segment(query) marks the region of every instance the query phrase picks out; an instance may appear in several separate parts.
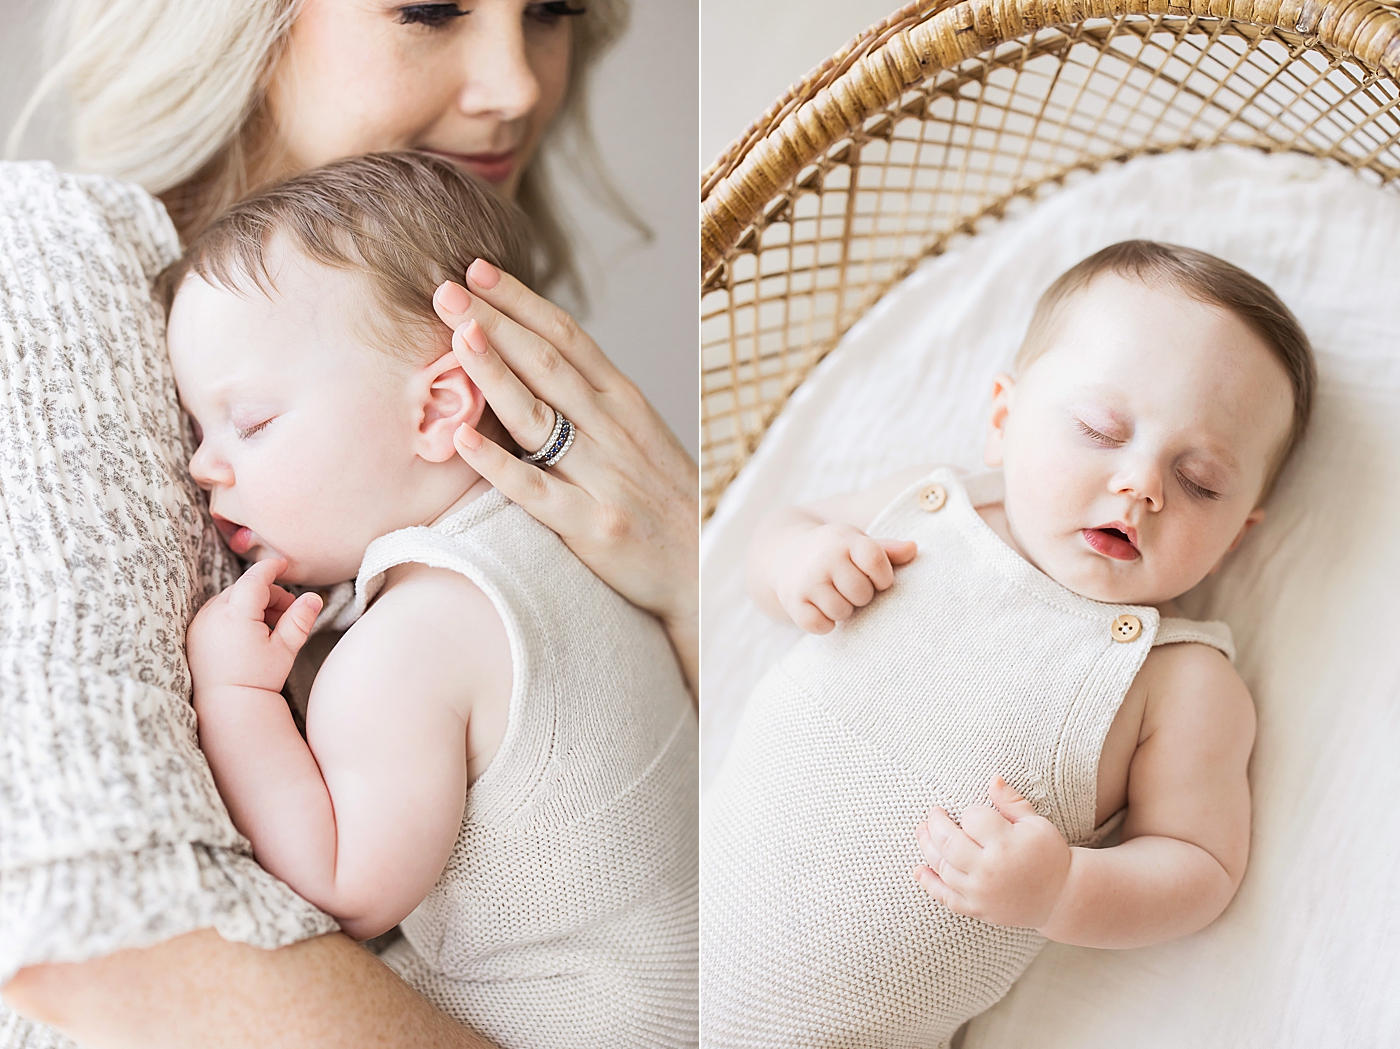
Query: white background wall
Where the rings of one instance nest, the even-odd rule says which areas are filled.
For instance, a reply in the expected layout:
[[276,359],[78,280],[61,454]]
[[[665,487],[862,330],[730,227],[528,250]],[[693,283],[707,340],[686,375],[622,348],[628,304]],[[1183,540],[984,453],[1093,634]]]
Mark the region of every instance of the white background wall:
[[[606,351],[640,386],[694,455],[698,448],[697,296],[695,278],[698,253],[696,190],[698,119],[698,0],[633,0],[632,29],[596,71],[591,106],[596,135],[616,183],[657,235],[645,245],[575,186],[561,185],[569,215],[577,229],[582,264],[590,271],[591,310],[582,320]],[[0,129],[7,131],[41,69],[41,22],[50,5],[44,0],[0,0]],[[50,109],[24,141],[19,157],[64,160],[63,133],[59,112]]]
[[[701,14],[701,168],[706,167],[790,86],[860,32],[904,5],[904,0],[703,0]],[[674,0],[639,0],[643,3],[668,3]]]

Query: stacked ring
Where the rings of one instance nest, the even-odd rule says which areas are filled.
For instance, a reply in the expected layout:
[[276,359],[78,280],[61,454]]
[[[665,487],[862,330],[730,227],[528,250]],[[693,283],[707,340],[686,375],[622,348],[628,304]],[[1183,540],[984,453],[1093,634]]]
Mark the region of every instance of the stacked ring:
[[550,436],[539,450],[531,454],[522,456],[524,461],[538,463],[543,467],[553,466],[565,455],[573,443],[576,431],[572,423],[554,408],[555,423]]

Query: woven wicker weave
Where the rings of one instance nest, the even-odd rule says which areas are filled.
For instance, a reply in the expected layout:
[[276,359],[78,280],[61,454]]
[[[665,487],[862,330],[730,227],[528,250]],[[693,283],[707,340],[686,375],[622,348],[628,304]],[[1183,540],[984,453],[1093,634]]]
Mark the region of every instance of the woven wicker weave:
[[706,516],[791,393],[856,320],[921,259],[944,251],[957,236],[973,234],[1071,175],[1148,153],[1230,144],[1328,157],[1389,188],[1400,173],[1400,19],[1394,3],[1353,0],[927,0],[909,5],[869,30],[792,88],[704,174],[702,188],[702,471]]

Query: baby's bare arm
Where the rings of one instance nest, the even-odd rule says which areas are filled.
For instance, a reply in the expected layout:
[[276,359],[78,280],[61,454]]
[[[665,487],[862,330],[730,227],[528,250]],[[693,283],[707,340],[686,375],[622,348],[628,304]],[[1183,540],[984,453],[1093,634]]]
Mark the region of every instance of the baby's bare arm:
[[[439,876],[459,832],[467,784],[467,725],[480,702],[509,702],[509,657],[502,627],[484,596],[457,574],[424,570],[416,579],[388,590],[350,631],[325,662],[313,686],[307,719],[307,742],[299,737],[285,708],[211,695],[201,711],[201,739],[236,824],[251,839],[258,862],[335,918],[349,934],[360,940],[390,929],[424,898]],[[476,593],[483,623],[463,623],[463,587]],[[484,667],[505,660],[506,676],[480,695]]]
[[962,814],[960,824],[935,807],[915,832],[925,862],[913,872],[923,888],[951,910],[994,924],[1034,928],[1058,942],[1102,948],[1141,947],[1196,931],[1213,921],[1228,904],[1243,877],[1249,845],[1249,796],[1246,767],[1253,740],[1254,712],[1248,692],[1226,660],[1212,648],[1183,643],[1152,652],[1145,667],[1147,696],[1139,742],[1129,769],[1128,806],[1121,845],[1106,849],[1071,848],[1056,828],[998,776],[988,788],[994,807],[971,805]]
[[806,631],[824,634],[893,583],[893,566],[906,563],[916,554],[913,542],[873,540],[864,533],[879,510],[910,482],[929,471],[927,466],[900,473],[860,492],[831,497],[803,507],[785,507],[762,519],[750,543],[747,571],[748,591],[762,610],[775,619],[793,622]]
[[1165,646],[1152,654],[1141,738],[1129,769],[1128,804],[1121,844],[1110,849],[1072,849],[1069,875],[1054,911],[1040,931],[1056,941],[1096,947],[1132,947],[1158,942],[1193,932],[1212,922],[1229,904],[1246,870],[1250,833],[1250,799],[1246,768],[1254,740],[1255,712],[1248,690],[1225,658],[1215,650],[1196,643]]

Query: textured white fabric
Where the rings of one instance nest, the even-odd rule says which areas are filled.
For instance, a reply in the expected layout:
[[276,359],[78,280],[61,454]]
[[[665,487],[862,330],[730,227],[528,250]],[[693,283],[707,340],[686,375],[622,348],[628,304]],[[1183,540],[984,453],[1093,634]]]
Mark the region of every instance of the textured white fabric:
[[[151,299],[150,282],[179,253],[177,235],[159,203],[135,186],[103,178],[60,175],[47,164],[0,164],[0,984],[29,963],[81,960],[212,926],[225,938],[271,948],[333,930],[336,924],[260,868],[230,820],[197,743],[184,648],[185,625],[202,600],[233,579],[232,567],[185,467],[192,450],[164,349],[163,312]],[[0,1047],[64,1045],[59,1037],[15,1017],[0,1003]]]
[[[935,803],[957,818],[970,803],[988,804],[987,783],[1002,774],[1075,846],[1093,843],[1098,756],[1118,708],[1159,632],[1155,608],[1102,604],[1074,594],[1034,568],[990,530],[952,470],[941,469],[902,492],[872,523],[872,534],[917,541],[921,555],[899,572],[895,585],[828,635],[806,637],[765,677],[748,704],[725,763],[706,797],[702,823],[702,1032],[706,1047],[869,1047],[882,1049],[944,1047],[958,1026],[999,999],[1046,941],[1035,930],[1000,927],[954,914],[927,895],[909,873],[920,860],[912,829]],[[928,481],[946,486],[947,504],[931,514],[920,507],[919,492]],[[1124,612],[1138,616],[1142,632],[1129,643],[1114,640],[1111,624]],[[1217,622],[1174,632],[1228,640],[1228,628]]]
[[662,626],[595,577],[552,532],[494,489],[433,528],[409,528],[371,543],[357,578],[354,610],[358,615],[379,590],[386,569],[410,561],[461,572],[488,594],[505,625],[514,668],[507,732],[495,758],[469,791],[461,832],[440,881],[402,925],[405,936],[381,957],[438,1006],[504,1048],[688,1046],[696,1043],[697,736],[693,706]]
[[917,462],[980,463],[992,375],[1009,364],[1038,294],[1060,270],[1110,242],[1139,235],[1188,244],[1222,255],[1270,282],[1300,318],[1318,351],[1322,383],[1312,431],[1269,504],[1268,516],[1224,567],[1182,602],[1190,615],[1230,622],[1239,648],[1237,666],[1255,698],[1260,727],[1250,770],[1254,807],[1251,865],[1234,903],[1211,927],[1190,937],[1141,950],[1097,951],[1049,944],[1002,1003],[972,1023],[965,1049],[1180,1049],[1293,1049],[1400,1044],[1400,881],[1393,874],[1400,843],[1400,651],[1386,636],[1400,565],[1391,522],[1400,518],[1400,295],[1400,199],[1331,164],[1303,157],[1221,149],[1136,160],[1084,179],[921,267],[863,320],[796,395],[727,495],[702,536],[704,615],[702,750],[706,778],[722,757],[747,694],[800,635],[765,619],[743,594],[743,552],[756,519],[776,506],[856,489]]

